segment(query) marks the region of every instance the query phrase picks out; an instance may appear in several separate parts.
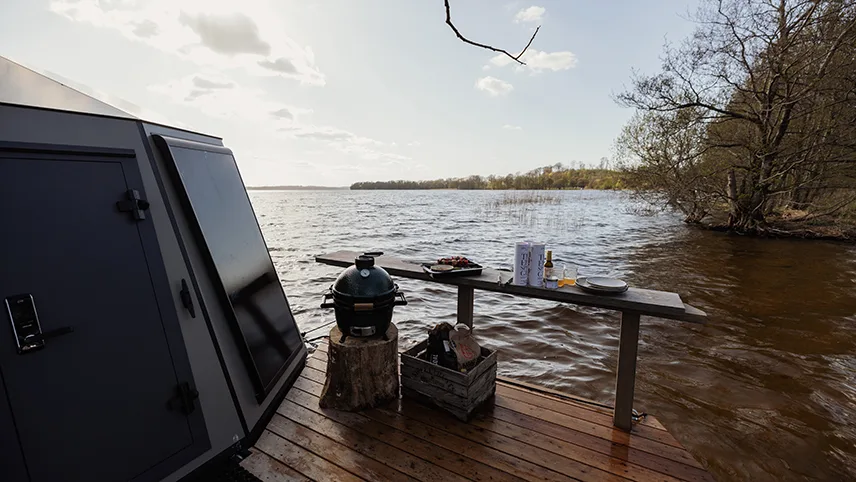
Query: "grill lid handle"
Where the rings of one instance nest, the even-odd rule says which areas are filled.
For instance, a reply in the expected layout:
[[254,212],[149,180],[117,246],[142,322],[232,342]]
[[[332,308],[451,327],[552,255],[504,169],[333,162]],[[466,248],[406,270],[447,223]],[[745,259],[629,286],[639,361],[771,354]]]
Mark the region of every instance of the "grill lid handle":
[[355,259],[355,264],[356,268],[361,270],[370,268],[375,265],[375,258],[371,256],[361,255]]

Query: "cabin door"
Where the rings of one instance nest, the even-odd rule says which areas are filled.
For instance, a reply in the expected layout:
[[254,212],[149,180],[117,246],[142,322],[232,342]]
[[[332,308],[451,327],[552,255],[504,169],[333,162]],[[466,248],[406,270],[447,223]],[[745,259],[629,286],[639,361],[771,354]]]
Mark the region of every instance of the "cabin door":
[[[203,452],[209,445],[180,335],[174,299],[179,288],[169,286],[133,150],[103,154],[30,152],[26,149],[3,151],[0,145],[0,367],[2,404],[7,401],[19,447],[2,447],[3,456],[20,454],[31,482],[85,480],[94,481],[157,480]],[[21,352],[4,299],[31,294],[45,346]],[[0,430],[9,425],[1,423],[4,408],[0,406]],[[0,443],[8,444],[9,437],[0,433]],[[38,336],[28,341],[38,344]]]

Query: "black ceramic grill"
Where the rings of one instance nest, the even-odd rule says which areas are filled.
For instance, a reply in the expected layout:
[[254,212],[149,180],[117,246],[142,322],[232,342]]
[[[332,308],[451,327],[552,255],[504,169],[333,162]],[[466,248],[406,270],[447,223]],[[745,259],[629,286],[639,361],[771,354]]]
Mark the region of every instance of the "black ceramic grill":
[[374,257],[363,255],[355,259],[355,264],[343,270],[329,290],[325,294],[321,308],[334,308],[336,323],[344,336],[363,336],[384,335],[391,321],[394,307],[407,304],[407,300],[389,275],[383,268],[376,266]]

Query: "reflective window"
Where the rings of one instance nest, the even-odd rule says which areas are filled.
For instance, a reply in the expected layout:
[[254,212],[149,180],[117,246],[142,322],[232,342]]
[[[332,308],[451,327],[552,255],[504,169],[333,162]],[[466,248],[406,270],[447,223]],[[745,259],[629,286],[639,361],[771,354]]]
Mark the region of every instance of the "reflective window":
[[211,259],[237,323],[235,336],[241,336],[248,365],[261,398],[269,392],[294,354],[298,351],[302,343],[300,335],[274,267],[232,154],[227,149],[212,147],[211,151],[185,147],[189,143],[168,141],[170,152],[189,204],[194,214]]

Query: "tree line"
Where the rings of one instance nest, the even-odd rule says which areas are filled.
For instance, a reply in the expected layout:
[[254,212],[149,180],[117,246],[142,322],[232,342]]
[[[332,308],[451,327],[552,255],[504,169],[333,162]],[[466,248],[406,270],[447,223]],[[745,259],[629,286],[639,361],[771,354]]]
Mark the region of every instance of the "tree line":
[[769,232],[773,221],[785,218],[809,222],[820,218],[856,221],[856,0],[706,0],[695,17],[696,33],[678,45],[667,45],[662,58],[662,71],[653,75],[635,75],[629,90],[617,96],[618,103],[635,109],[635,115],[616,141],[617,158],[641,194],[657,202],[664,201],[684,213],[687,222],[697,223],[719,218],[731,229],[746,232]]
[[453,189],[466,190],[535,190],[558,189],[623,189],[625,185],[619,172],[608,169],[603,162],[601,168],[573,168],[564,166],[560,163],[535,169],[527,172],[500,176],[493,175],[487,176],[472,175],[467,177],[417,181],[395,180],[391,181],[356,182],[349,187],[353,190],[370,190],[374,189],[405,190]]

